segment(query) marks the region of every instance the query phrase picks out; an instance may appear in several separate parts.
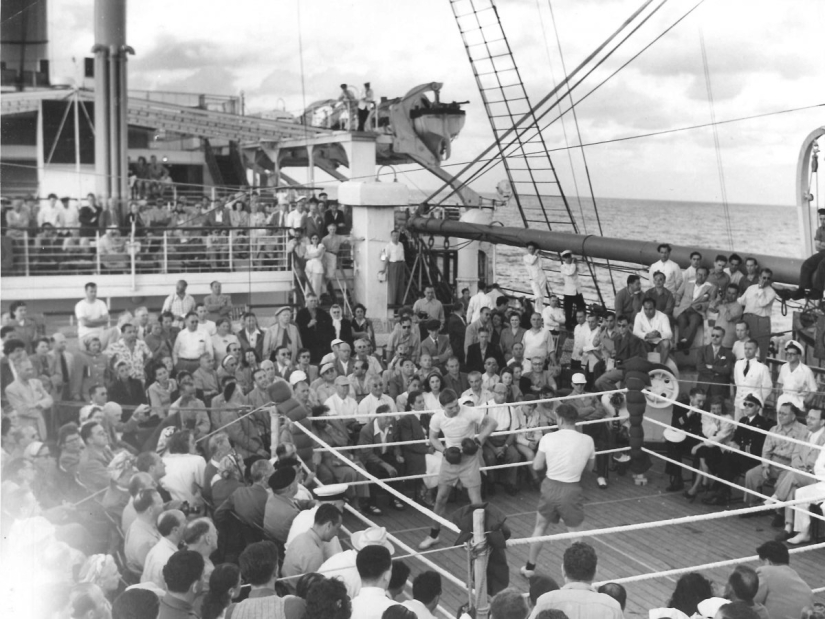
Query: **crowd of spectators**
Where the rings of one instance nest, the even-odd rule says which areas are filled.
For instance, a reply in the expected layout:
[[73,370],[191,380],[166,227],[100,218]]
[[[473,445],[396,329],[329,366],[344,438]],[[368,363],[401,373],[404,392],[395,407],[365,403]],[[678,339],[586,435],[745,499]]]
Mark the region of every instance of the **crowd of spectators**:
[[102,202],[92,193],[79,201],[51,194],[44,200],[33,197],[14,198],[3,205],[2,218],[3,270],[31,273],[94,272],[98,260],[101,270],[110,273],[129,272],[132,254],[141,272],[161,270],[163,263],[178,271],[230,270],[252,264],[258,269],[287,269],[294,265],[296,273],[303,279],[315,272],[321,275],[319,286],[340,277],[338,257],[343,248],[358,240],[350,235],[351,217],[322,191],[316,196],[299,196],[295,191],[279,191],[274,194],[261,190],[234,193],[220,198],[164,192],[156,188],[164,184],[151,178],[136,177],[132,198],[123,204],[114,199]]

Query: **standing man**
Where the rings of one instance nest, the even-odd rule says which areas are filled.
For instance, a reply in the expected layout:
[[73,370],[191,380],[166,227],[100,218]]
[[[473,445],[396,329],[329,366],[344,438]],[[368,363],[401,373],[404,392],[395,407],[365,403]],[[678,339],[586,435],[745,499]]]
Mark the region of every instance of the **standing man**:
[[[587,468],[592,469],[596,458],[594,440],[589,436],[576,430],[576,423],[579,419],[578,410],[569,404],[563,403],[556,410],[559,428],[557,432],[544,435],[539,443],[533,463],[533,469],[540,473],[546,466],[546,478],[542,483],[540,499],[537,508],[536,522],[532,537],[538,537],[544,535],[550,523],[555,524],[562,520],[567,529],[573,531],[579,531],[584,520],[583,492],[580,483],[582,472]],[[542,542],[535,542],[530,545],[528,561],[520,571],[523,576],[530,578],[535,574],[537,560],[542,546]]]
[[727,287],[715,302],[711,303],[709,310],[719,312],[716,321],[715,326],[723,329],[725,334],[722,340],[722,345],[726,348],[732,348],[736,338],[736,323],[741,320],[744,310],[743,306],[738,302],[739,290],[737,284],[731,283]]
[[[417,323],[428,320],[439,320],[439,329],[445,324],[445,316],[442,303],[435,298],[435,293],[433,285],[427,285],[424,291],[424,298],[418,299],[413,306],[413,322]],[[421,329],[421,333],[422,339],[426,334],[425,329]],[[421,314],[425,314],[429,317],[426,320]]]
[[[460,481],[467,491],[472,504],[481,503],[480,449],[497,426],[495,420],[488,416],[483,409],[466,407],[459,404],[457,394],[449,388],[439,393],[439,402],[443,409],[432,415],[429,428],[429,439],[433,449],[443,453],[443,458],[439,474],[437,496],[434,511],[436,515],[442,516],[446,510],[447,500],[456,482]],[[421,550],[425,550],[440,542],[440,523],[432,526],[429,536],[418,545]],[[440,442],[439,435],[443,431],[445,443]],[[476,427],[480,429],[476,437]]]
[[739,294],[736,296],[740,296],[751,286],[759,283],[759,272],[758,263],[756,259],[752,257],[748,257],[745,262],[745,273],[738,283]]
[[759,348],[759,359],[762,363],[766,358],[770,342],[772,305],[777,296],[771,285],[772,273],[771,269],[763,268],[760,273],[759,280],[757,284],[746,289],[738,301],[744,308],[743,320],[748,324],[751,338],[757,341]]
[[383,250],[383,256],[385,261],[384,268],[379,272],[386,275],[388,286],[388,295],[387,302],[388,306],[402,306],[404,302],[407,284],[406,279],[406,264],[403,244],[399,242],[400,235],[399,230],[395,229],[391,231],[391,240]]
[[422,353],[429,354],[433,360],[434,367],[443,370],[445,364],[453,355],[453,351],[448,336],[444,335],[439,335],[439,331],[442,325],[438,319],[432,318],[426,322],[426,328],[429,336],[421,342],[421,349]]
[[110,365],[113,369],[121,362],[125,362],[129,367],[129,375],[145,386],[146,380],[145,368],[148,362],[152,358],[152,354],[145,342],[138,339],[136,327],[130,323],[126,323],[121,328],[121,338],[109,346],[106,351],[110,358]]
[[673,293],[676,294],[682,283],[682,273],[680,267],[673,261],[669,259],[672,248],[668,243],[663,243],[658,246],[657,250],[661,259],[653,264],[649,270],[649,281],[653,281],[655,272],[660,271],[666,276],[665,287]]
[[615,310],[616,316],[626,316],[632,326],[636,316],[641,311],[643,299],[641,278],[638,275],[632,274],[627,277],[627,287],[618,291],[615,298]]
[[161,312],[171,312],[175,319],[173,325],[182,329],[187,313],[194,312],[196,303],[194,298],[186,292],[188,284],[185,280],[179,280],[176,284],[176,292],[165,299]]
[[[467,359],[468,351],[470,346],[480,341],[479,332],[483,329],[487,331],[489,341],[490,318],[491,312],[490,308],[485,306],[480,309],[478,313],[478,320],[469,323],[465,331],[464,344],[464,349],[465,359]],[[483,358],[482,360],[482,370],[483,368]]]
[[761,402],[765,403],[774,388],[771,380],[770,371],[765,365],[756,359],[757,343],[750,338],[744,345],[745,357],[735,363],[733,374],[734,382],[736,386],[735,409],[735,417],[737,421],[743,414],[743,404],[746,396],[751,393],[755,393]]
[[571,250],[565,250],[560,253],[561,261],[560,271],[563,278],[564,285],[563,292],[563,304],[565,316],[565,326],[568,331],[572,330],[575,324],[575,310],[585,310],[585,303],[581,292],[581,288],[578,277],[578,267]]
[[296,321],[302,343],[310,352],[312,363],[318,363],[329,349],[329,345],[333,338],[333,332],[332,320],[326,311],[318,307],[319,301],[317,296],[313,294],[306,294],[306,306],[297,312]]
[[369,81],[364,84],[364,92],[358,103],[358,131],[365,131],[365,125],[369,115],[370,110],[374,105],[374,94]]
[[473,323],[479,319],[482,309],[486,307],[491,311],[495,308],[495,304],[488,292],[492,292],[492,288],[487,286],[483,280],[478,280],[477,293],[471,297],[468,304],[466,318],[468,323]]
[[233,307],[230,295],[222,294],[222,284],[218,281],[213,281],[210,285],[211,293],[203,298],[203,302],[208,314],[208,318],[216,323],[223,318],[231,319]]
[[101,343],[105,348],[105,331],[109,321],[109,311],[107,305],[101,300],[97,299],[97,285],[93,282],[85,284],[85,299],[80,300],[75,306],[75,315],[78,325],[78,339],[83,345],[90,337],[97,337],[101,339]]
[[292,322],[292,309],[288,306],[284,306],[277,311],[275,316],[276,322],[266,330],[264,336],[262,354],[261,359],[272,359],[272,353],[276,348],[285,347],[289,350],[291,359],[297,359],[298,350],[303,347],[302,339],[297,327]]
[[464,315],[465,311],[465,306],[460,302],[452,306],[452,311],[446,322],[446,333],[449,339],[450,346],[458,359],[460,364],[464,364],[464,342],[467,325]]
[[185,317],[185,329],[178,334],[173,347],[172,358],[178,372],[183,371],[194,373],[200,366],[200,358],[203,354],[207,354],[214,359],[214,354],[211,339],[205,331],[198,329],[198,315],[194,312],[189,312]]
[[724,398],[729,398],[731,377],[735,361],[732,351],[721,344],[726,332],[719,326],[713,328],[711,335],[711,343],[702,347],[699,352],[699,359],[697,363],[699,372],[697,382],[706,392],[709,398],[720,396]]
[[674,313],[680,334],[680,338],[677,344],[677,350],[687,350],[691,347],[697,331],[704,321],[710,303],[716,296],[716,289],[713,284],[707,281],[708,271],[706,267],[700,266],[696,271],[696,277],[693,283],[683,282],[675,294],[676,307]]
[[529,242],[526,246],[527,252],[523,257],[523,261],[531,287],[535,304],[535,311],[541,313],[543,308],[543,301],[546,285],[546,275],[543,269],[542,261],[538,246],[533,242]]

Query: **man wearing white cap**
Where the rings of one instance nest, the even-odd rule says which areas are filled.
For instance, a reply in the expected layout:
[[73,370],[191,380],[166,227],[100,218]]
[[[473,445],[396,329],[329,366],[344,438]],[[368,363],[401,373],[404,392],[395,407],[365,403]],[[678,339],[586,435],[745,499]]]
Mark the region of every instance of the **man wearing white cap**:
[[527,252],[523,257],[523,261],[531,287],[536,311],[541,312],[543,308],[543,302],[546,285],[546,276],[543,269],[541,255],[538,247],[536,243],[531,241],[527,243],[526,248]]
[[[592,396],[590,397],[581,397],[569,400],[568,403],[577,410],[580,421],[601,419],[608,415],[599,398]],[[593,440],[597,450],[607,449],[609,440],[608,427],[606,423],[589,424],[582,427],[582,432],[590,436]],[[606,454],[596,455],[596,464],[597,484],[602,490],[607,487],[608,468],[610,456]],[[584,374],[576,373],[571,377],[572,389],[571,395],[581,395],[585,393],[587,380]]]
[[763,404],[771,394],[773,389],[770,371],[767,367],[756,359],[758,345],[755,340],[749,339],[744,343],[745,358],[735,362],[733,376],[736,387],[735,410],[736,421],[742,416],[744,399],[749,393],[755,393]]
[[[337,376],[334,381],[334,384],[336,392],[323,402],[329,409],[331,414],[337,416],[348,416],[357,414],[358,405],[354,398],[350,396],[351,386],[348,378],[344,376]],[[352,424],[355,420],[349,419],[344,422],[346,424]]]
[[315,396],[315,401],[320,402],[324,402],[336,393],[336,388],[334,383],[336,376],[335,369],[333,363],[324,363],[320,369],[320,378],[316,379],[310,386],[311,391]]
[[[802,441],[806,439],[808,432],[807,427],[796,420],[797,409],[786,396],[782,395],[777,400],[776,406],[777,414],[777,425],[771,428],[770,433],[765,440],[762,451],[762,458],[785,465],[789,465],[795,444],[784,439],[788,437]],[[745,487],[749,490],[759,490],[765,480],[776,480],[782,470],[767,463],[763,462],[748,470],[745,476]],[[746,493],[744,499],[747,506],[755,504],[759,498],[752,493]],[[783,521],[780,516],[778,527]]]
[[810,367],[801,362],[804,352],[804,346],[796,340],[789,340],[784,346],[787,362],[781,367],[777,381],[776,388],[789,398],[792,403],[800,409],[811,404],[817,390],[816,380]]
[[317,571],[327,577],[340,579],[346,586],[348,595],[351,599],[357,596],[361,588],[361,579],[356,566],[357,554],[361,549],[371,545],[383,546],[392,554],[394,554],[394,547],[387,537],[387,530],[383,527],[374,526],[363,530],[354,532],[351,537],[352,549],[336,554],[322,564]]
[[339,347],[341,344],[345,343],[343,340],[336,338],[332,340],[330,345],[331,351],[325,354],[322,358],[320,362],[321,366],[328,363],[332,363],[336,360]]

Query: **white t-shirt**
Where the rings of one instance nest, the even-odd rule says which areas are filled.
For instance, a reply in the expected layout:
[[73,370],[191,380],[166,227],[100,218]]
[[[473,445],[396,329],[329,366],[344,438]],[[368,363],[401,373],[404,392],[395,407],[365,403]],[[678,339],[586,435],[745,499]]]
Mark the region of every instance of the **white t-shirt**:
[[201,456],[190,454],[167,454],[162,458],[166,468],[166,474],[160,481],[161,485],[171,494],[174,500],[188,501],[192,505],[196,504],[193,489],[193,483],[203,488],[206,462]]
[[573,483],[580,481],[582,473],[590,460],[595,458],[595,447],[593,439],[588,435],[569,429],[562,429],[556,432],[544,435],[540,441],[537,450],[545,454],[547,465],[547,478],[560,482]]
[[460,406],[458,414],[453,417],[447,417],[446,413],[442,410],[435,413],[430,422],[430,431],[443,432],[447,448],[454,446],[460,447],[461,441],[465,438],[473,438],[485,416],[485,411],[482,409]]
[[356,597],[360,591],[361,587],[361,580],[356,565],[357,551],[351,549],[334,555],[328,559],[318,568],[317,572],[329,578],[336,578],[341,581],[346,585],[348,594],[351,599]]
[[78,338],[82,339],[92,335],[100,334],[104,331],[104,327],[87,327],[81,324],[81,318],[91,320],[98,320],[109,316],[108,308],[103,300],[97,299],[90,304],[86,299],[82,299],[75,305],[75,316],[78,321]]

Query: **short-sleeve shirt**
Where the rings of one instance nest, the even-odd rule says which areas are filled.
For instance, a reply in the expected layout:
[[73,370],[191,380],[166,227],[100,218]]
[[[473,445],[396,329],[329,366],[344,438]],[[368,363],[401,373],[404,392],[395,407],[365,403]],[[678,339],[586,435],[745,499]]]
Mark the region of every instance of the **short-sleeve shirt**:
[[460,406],[458,414],[453,417],[447,417],[446,413],[442,410],[435,413],[432,418],[429,426],[431,431],[439,432],[443,432],[445,440],[446,447],[460,446],[461,442],[464,438],[472,438],[476,433],[478,428],[485,416],[484,410],[465,406]]
[[81,339],[94,334],[98,334],[103,332],[103,327],[87,327],[79,323],[81,318],[92,320],[98,320],[109,315],[108,308],[103,300],[97,299],[91,304],[86,299],[82,299],[75,305],[75,315],[78,320],[78,338]]
[[595,447],[593,439],[588,435],[567,429],[562,429],[556,432],[544,435],[538,444],[538,451],[545,453],[547,466],[547,479],[568,483],[575,483],[580,481],[582,473],[590,459],[595,457]]

